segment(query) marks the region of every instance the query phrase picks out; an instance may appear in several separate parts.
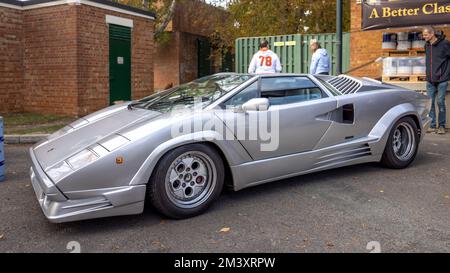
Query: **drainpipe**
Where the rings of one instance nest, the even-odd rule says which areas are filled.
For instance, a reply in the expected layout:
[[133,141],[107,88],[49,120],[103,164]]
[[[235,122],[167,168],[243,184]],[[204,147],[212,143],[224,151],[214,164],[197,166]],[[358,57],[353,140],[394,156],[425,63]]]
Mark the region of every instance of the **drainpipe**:
[[343,7],[342,0],[337,0],[336,3],[337,8],[336,13],[336,27],[337,47],[337,61],[336,65],[337,69],[336,70],[336,74],[338,75],[342,74],[342,51],[343,45],[342,43],[343,39],[343,30],[342,32],[343,24]]

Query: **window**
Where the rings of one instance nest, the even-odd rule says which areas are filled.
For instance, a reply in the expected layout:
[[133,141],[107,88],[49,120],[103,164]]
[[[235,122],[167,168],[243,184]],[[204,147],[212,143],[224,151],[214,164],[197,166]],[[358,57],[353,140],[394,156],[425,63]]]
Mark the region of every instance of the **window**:
[[233,107],[240,106],[252,99],[254,98],[258,98],[258,83],[256,80],[256,82],[252,84],[231,98],[223,104],[225,108],[228,107]]
[[320,88],[315,85],[309,78],[305,77],[275,77],[273,78],[263,78],[261,88],[261,97],[269,99],[270,105],[281,105],[301,102],[305,101],[316,100],[327,96],[322,93]]

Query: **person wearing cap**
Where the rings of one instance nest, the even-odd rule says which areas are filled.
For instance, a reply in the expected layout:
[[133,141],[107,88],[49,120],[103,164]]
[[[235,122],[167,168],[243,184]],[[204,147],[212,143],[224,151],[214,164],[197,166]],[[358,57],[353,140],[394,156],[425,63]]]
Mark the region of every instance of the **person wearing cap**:
[[260,49],[253,57],[249,66],[248,73],[253,74],[267,74],[280,73],[282,70],[281,62],[277,54],[270,50],[268,46],[269,44],[267,40],[260,41]]
[[310,68],[310,74],[316,74],[329,75],[330,73],[330,59],[327,50],[322,48],[320,44],[316,39],[312,39],[311,41],[310,39],[310,49],[311,49],[313,53]]
[[[435,132],[439,134],[445,134],[446,118],[446,105],[445,98],[448,87],[448,82],[450,79],[450,42],[448,41],[443,33],[439,35],[437,31],[432,27],[430,26],[423,29],[423,37],[426,42],[425,46],[426,56],[427,93],[432,102],[430,112],[430,116],[432,120],[430,128],[428,132]],[[435,110],[436,96],[437,98],[437,103],[439,110],[439,119],[437,123],[436,119],[436,108]]]

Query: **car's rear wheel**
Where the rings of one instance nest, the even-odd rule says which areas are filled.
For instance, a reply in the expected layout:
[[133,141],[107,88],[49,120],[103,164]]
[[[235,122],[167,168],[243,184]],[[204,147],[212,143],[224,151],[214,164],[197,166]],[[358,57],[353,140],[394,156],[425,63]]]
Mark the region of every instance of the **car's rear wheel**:
[[180,219],[192,217],[203,213],[219,196],[222,190],[224,182],[224,168],[222,159],[216,150],[209,145],[203,144],[192,144],[177,148],[165,154],[158,164],[149,182],[148,191],[148,195],[151,202],[156,209],[163,214],[171,218]]
[[420,139],[417,126],[414,120],[410,117],[406,117],[399,120],[394,126],[389,136],[388,140],[381,162],[385,167],[396,169],[400,169],[408,167],[414,160],[416,156],[418,150],[419,144]]

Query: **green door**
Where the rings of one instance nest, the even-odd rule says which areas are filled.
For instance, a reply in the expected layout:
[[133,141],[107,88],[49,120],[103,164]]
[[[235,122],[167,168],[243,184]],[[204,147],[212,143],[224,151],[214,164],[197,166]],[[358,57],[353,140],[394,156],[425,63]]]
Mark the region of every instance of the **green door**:
[[117,101],[127,101],[131,100],[131,29],[132,28],[109,24],[109,47],[110,89],[110,105]]
[[209,40],[207,39],[198,39],[198,78],[204,77],[212,74],[212,67],[210,56],[211,58],[211,44]]
[[230,51],[226,52],[228,53],[223,54],[222,59],[222,67],[221,72],[233,72],[234,68],[233,64],[234,62],[234,57]]

